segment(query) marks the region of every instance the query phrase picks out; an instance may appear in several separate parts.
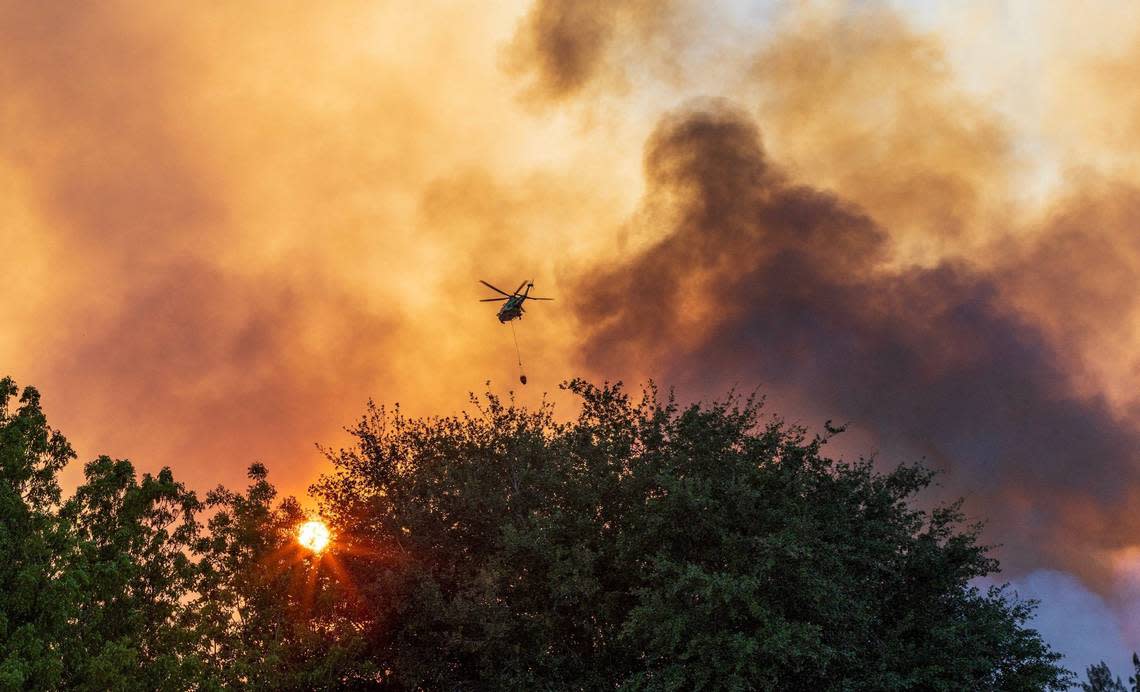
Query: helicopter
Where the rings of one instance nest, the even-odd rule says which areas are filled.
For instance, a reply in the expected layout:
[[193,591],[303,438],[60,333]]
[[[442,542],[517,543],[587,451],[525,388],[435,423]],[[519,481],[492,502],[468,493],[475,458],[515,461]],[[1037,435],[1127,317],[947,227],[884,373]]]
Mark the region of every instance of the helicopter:
[[[482,284],[500,294],[502,297],[482,299],[479,302],[504,302],[497,315],[498,320],[502,323],[510,323],[516,319],[521,319],[524,313],[523,304],[526,300],[540,300],[549,301],[554,299],[534,297],[529,295],[534,285],[533,280],[528,281],[524,280],[514,292],[509,294],[485,281],[479,280]],[[512,322],[511,327],[519,367],[520,381],[523,385],[527,385],[527,377],[524,372],[517,336],[514,332],[514,326]]]
[[502,295],[504,297],[483,299],[479,302],[495,302],[506,301],[500,309],[497,316],[501,324],[516,319],[521,319],[524,313],[523,304],[526,300],[538,300],[549,301],[553,298],[542,298],[530,296],[529,293],[534,285],[533,281],[524,280],[514,292],[510,294],[480,279],[480,283]]

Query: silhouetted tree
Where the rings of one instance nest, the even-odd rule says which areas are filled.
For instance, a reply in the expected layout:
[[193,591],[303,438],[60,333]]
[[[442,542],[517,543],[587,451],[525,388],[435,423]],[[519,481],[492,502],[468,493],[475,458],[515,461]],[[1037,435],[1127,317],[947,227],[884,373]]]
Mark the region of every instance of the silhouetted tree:
[[[530,411],[490,395],[463,417],[411,419],[373,407],[354,430],[356,447],[330,455],[336,469],[313,488],[337,535],[331,548],[319,556],[300,549],[293,533],[305,515],[292,497],[278,502],[264,465],[252,465],[244,494],[218,487],[202,503],[167,470],[139,476],[129,462],[101,456],[86,465],[84,482],[64,501],[56,475],[75,456],[65,439],[46,424],[37,393],[4,379],[0,389],[0,689],[167,690],[264,689],[878,689],[1061,690],[1072,678],[1027,623],[1034,605],[969,583],[998,569],[955,504],[923,512],[911,502],[932,480],[931,472],[912,465],[878,473],[870,462],[840,463],[821,455],[826,439],[760,416],[759,404],[737,400],[682,408],[650,391],[637,405],[617,386],[566,385],[582,401],[578,419],[559,423],[549,403]],[[1090,689],[1121,689],[1103,664],[1089,669]]]
[[300,690],[342,688],[357,680],[370,680],[371,662],[359,655],[352,616],[353,594],[342,589],[334,574],[322,566],[322,557],[310,554],[297,544],[295,529],[305,516],[296,500],[290,497],[273,507],[276,491],[269,481],[266,466],[254,463],[248,471],[251,483],[243,495],[220,487],[208,494],[207,504],[217,511],[208,521],[209,534],[198,542],[199,576],[193,608],[196,614],[200,644],[213,672],[215,683],[229,689]]
[[1114,678],[1108,665],[1103,661],[1088,667],[1086,673],[1087,681],[1080,685],[1083,692],[1128,692],[1119,677]]
[[823,439],[773,420],[761,425],[758,403],[737,401],[684,408],[651,392],[635,405],[617,385],[598,388],[577,380],[567,387],[582,399],[578,420],[560,424],[549,405],[530,411],[489,395],[475,416],[412,419],[374,407],[353,431],[358,446],[329,455],[336,469],[313,488],[345,543],[336,552],[347,577],[362,595],[356,619],[368,646],[363,653],[392,688],[635,689],[931,689],[1014,690],[1065,689],[1072,679],[1036,632],[1025,626],[1034,604],[1013,599],[1003,589],[977,590],[970,581],[998,570],[956,504],[925,512],[910,503],[932,480],[931,471],[909,465],[881,474],[868,462],[840,463],[822,456]]

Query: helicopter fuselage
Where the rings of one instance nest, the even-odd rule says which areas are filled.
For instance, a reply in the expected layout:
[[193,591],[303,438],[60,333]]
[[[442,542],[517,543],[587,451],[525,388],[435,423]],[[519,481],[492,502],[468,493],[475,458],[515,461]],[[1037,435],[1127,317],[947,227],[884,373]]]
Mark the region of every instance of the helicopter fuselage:
[[512,293],[508,293],[480,279],[483,285],[498,293],[503,297],[483,299],[479,302],[504,302],[496,316],[501,323],[506,323],[522,317],[524,313],[523,303],[530,300],[548,301],[552,298],[542,298],[531,296],[530,292],[534,285],[533,282],[525,281]]
[[523,313],[522,303],[526,299],[522,296],[514,296],[507,300],[499,311],[497,317],[501,323],[506,323],[512,320],[521,318]]

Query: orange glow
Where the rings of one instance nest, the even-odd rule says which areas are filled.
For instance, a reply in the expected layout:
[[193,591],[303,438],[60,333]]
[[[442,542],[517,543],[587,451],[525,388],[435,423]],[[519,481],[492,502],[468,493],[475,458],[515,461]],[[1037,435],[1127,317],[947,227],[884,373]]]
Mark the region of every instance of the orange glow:
[[[979,497],[973,513],[991,518],[989,538],[1032,569],[1041,555],[1105,591],[1126,573],[1140,586],[1140,552],[1118,565],[1107,557],[1135,540],[1140,521],[1111,503],[1135,496],[1140,378],[1140,236],[1140,94],[1120,87],[1140,79],[1139,3],[1098,3],[1098,12],[1074,12],[1076,0],[1001,4],[969,0],[915,13],[904,3],[805,2],[738,12],[732,2],[576,3],[530,0],[404,3],[68,3],[0,2],[0,190],[0,254],[6,262],[0,322],[0,374],[41,389],[49,422],[68,436],[80,458],[131,458],[144,473],[168,466],[189,489],[246,488],[249,460],[269,460],[271,483],[309,508],[306,490],[331,466],[313,443],[335,451],[356,443],[347,433],[371,398],[414,417],[453,414],[484,387],[533,407],[549,392],[560,417],[576,414],[577,399],[557,384],[571,377],[678,385],[681,400],[720,397],[729,382],[770,397],[771,409],[812,428],[829,417],[855,424],[837,443],[849,456],[875,449],[892,462],[920,452],[955,478],[945,493]],[[662,149],[661,127],[715,107],[704,96],[740,108],[743,129],[756,127],[755,180],[684,137]],[[339,531],[334,552],[328,526],[303,514],[282,526],[279,558],[320,564],[297,578],[334,574],[339,556],[375,550],[386,560],[407,559],[401,548]],[[521,387],[512,334],[483,303],[479,278],[513,287],[526,275],[555,300],[515,325],[529,384]],[[1001,377],[978,377],[978,403],[1017,402],[1006,419],[938,441],[931,433],[968,420],[958,376],[992,363]],[[836,217],[808,235],[800,218],[768,215],[773,189],[797,204],[834,198]],[[1031,432],[1030,396],[1076,429],[1053,433],[1070,451],[1015,443]],[[916,387],[944,381],[943,420],[886,405]],[[778,257],[825,258],[812,288],[799,273],[784,282]],[[1089,467],[1087,480],[1075,484],[1060,460],[1045,473],[1036,450]],[[822,369],[840,353],[868,354],[837,382]],[[1038,364],[1002,374],[1006,352],[1039,358]],[[83,463],[71,463],[61,479],[68,495],[83,481]],[[770,278],[780,295],[728,292]],[[957,454],[993,453],[998,473]],[[872,407],[861,390],[881,391],[890,376],[890,396]],[[1033,526],[1043,497],[1056,523]],[[1026,467],[1011,466],[1003,445],[1024,452]],[[598,279],[615,271],[629,295]],[[836,284],[849,301],[824,301]],[[870,359],[896,351],[908,362]],[[999,382],[1029,386],[1022,396]]]
[[299,526],[297,535],[299,543],[304,547],[316,553],[320,553],[326,548],[330,541],[331,534],[326,524],[319,520],[314,519],[306,522]]

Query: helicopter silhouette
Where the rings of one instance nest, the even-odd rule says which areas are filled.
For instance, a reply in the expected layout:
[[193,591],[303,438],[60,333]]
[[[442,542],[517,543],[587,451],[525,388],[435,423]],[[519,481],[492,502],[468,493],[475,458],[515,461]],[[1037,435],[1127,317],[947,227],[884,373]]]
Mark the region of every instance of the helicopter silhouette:
[[[530,296],[530,291],[534,285],[533,280],[528,281],[524,280],[514,292],[510,294],[480,279],[482,284],[500,294],[502,297],[483,299],[479,302],[503,302],[504,304],[498,312],[497,317],[500,323],[509,323],[516,319],[521,319],[524,313],[523,303],[528,300],[540,300],[549,301],[554,299]],[[512,331],[520,375],[520,381],[523,385],[527,385],[527,378],[524,372],[517,336],[514,332],[514,325],[511,324]]]
[[530,296],[529,293],[534,285],[533,281],[524,280],[514,292],[510,294],[480,279],[482,284],[502,295],[504,297],[483,299],[478,302],[496,302],[505,301],[497,315],[500,323],[506,323],[515,319],[521,319],[524,312],[523,303],[528,300],[538,300],[549,301],[553,298],[543,298]]

